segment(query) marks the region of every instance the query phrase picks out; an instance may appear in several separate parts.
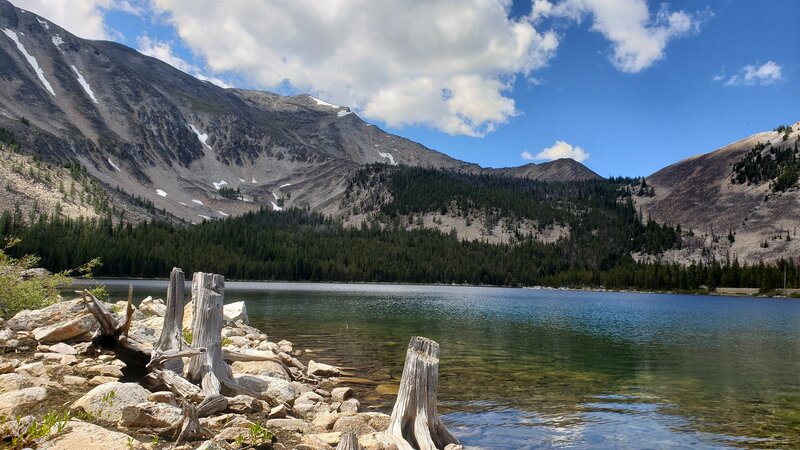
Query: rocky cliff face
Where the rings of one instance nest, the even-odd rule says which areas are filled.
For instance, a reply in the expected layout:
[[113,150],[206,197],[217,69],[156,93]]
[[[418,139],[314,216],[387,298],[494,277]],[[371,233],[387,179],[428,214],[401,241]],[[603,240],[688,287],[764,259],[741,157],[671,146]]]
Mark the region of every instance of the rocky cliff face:
[[[646,178],[646,183],[654,189],[654,197],[635,197],[645,214],[662,223],[681,224],[684,230],[693,229],[696,243],[666,257],[680,261],[701,260],[713,257],[720,259],[737,257],[740,262],[756,263],[761,260],[768,261],[789,257],[800,258],[800,238],[797,234],[800,223],[800,189],[797,182],[785,189],[777,189],[776,184],[780,170],[769,167],[787,167],[788,161],[771,165],[780,151],[788,155],[793,152],[800,137],[800,123],[796,123],[787,130],[759,133],[728,145],[709,153],[686,159],[656,172]],[[759,155],[752,159],[752,174],[763,173],[763,177],[747,177],[741,164],[750,153]]]
[[[401,164],[472,171],[491,170],[457,160],[364,122],[351,110],[305,95],[288,97],[266,92],[222,88],[192,77],[164,63],[119,44],[79,39],[50,21],[0,0],[0,126],[12,131],[21,143],[22,151],[59,163],[78,162],[103,184],[122,193],[118,199],[139,198],[152,203],[154,208],[188,221],[237,215],[262,205],[277,209],[287,205],[317,209],[336,204],[346,184],[347,175],[360,165],[372,163]],[[552,178],[595,177],[594,173],[579,165],[582,169],[546,176]],[[546,164],[521,167],[519,175],[537,177],[539,172],[549,172]],[[219,195],[222,187],[240,191],[240,200]]]

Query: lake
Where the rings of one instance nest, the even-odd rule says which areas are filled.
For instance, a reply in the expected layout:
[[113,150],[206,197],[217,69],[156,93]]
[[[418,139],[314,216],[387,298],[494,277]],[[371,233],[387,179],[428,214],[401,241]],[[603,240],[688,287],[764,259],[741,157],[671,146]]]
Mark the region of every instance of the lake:
[[[467,447],[504,449],[563,448],[721,448],[744,447],[775,448],[800,447],[800,302],[791,300],[682,295],[615,293],[497,288],[432,286],[228,282],[225,302],[246,301],[251,324],[263,330],[274,341],[288,339],[296,349],[308,350],[299,358],[304,362],[312,359],[352,368],[353,375],[374,381],[356,386],[362,406],[390,413],[410,336],[421,335],[438,341],[441,347],[439,402],[446,423]],[[136,281],[134,290],[137,300],[149,294],[165,297],[166,282]],[[104,281],[118,300],[127,282]]]

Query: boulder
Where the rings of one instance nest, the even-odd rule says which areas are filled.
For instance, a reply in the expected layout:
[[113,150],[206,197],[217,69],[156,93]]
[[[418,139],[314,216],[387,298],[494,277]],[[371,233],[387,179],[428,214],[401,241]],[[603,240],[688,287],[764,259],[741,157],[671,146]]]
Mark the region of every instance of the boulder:
[[343,401],[339,407],[339,411],[345,413],[349,412],[356,413],[360,410],[360,402],[354,398]]
[[239,395],[228,399],[228,405],[226,410],[231,412],[244,414],[251,413],[256,413],[262,411],[263,407],[261,401],[255,398],[245,395]]
[[146,399],[151,402],[156,402],[165,403],[177,407],[178,403],[175,394],[171,392],[167,391],[161,391],[150,394]]
[[17,331],[31,331],[37,328],[57,323],[61,323],[75,318],[80,315],[87,315],[91,316],[84,306],[82,299],[76,299],[74,300],[59,302],[41,309],[35,310],[22,310],[6,322],[6,326],[12,330]]
[[327,364],[319,363],[315,362],[314,360],[310,360],[308,364],[308,375],[311,375],[323,377],[339,376],[341,373],[339,369],[333,366]]
[[359,414],[347,414],[349,415],[344,415],[337,420],[333,427],[333,430],[344,433],[353,431],[358,436],[375,432],[376,430],[369,425],[369,417]]
[[72,387],[83,387],[88,385],[88,379],[78,376],[69,375],[65,375],[62,381],[62,385]]
[[123,407],[121,416],[120,425],[130,428],[164,428],[181,419],[182,413],[181,409],[166,403],[159,403],[149,401]]
[[140,403],[146,402],[150,392],[145,389],[138,384],[134,383],[128,383],[113,382],[98,385],[72,404],[71,409],[74,411],[79,411],[90,414],[98,421],[107,424],[116,424],[122,417],[123,409],[127,406],[136,405]]
[[225,320],[229,322],[234,323],[241,320],[244,323],[248,323],[248,316],[246,307],[244,302],[240,301],[224,305],[223,308],[223,315]]
[[297,389],[292,383],[282,379],[257,375],[234,375],[236,381],[242,386],[250,390],[260,394],[264,397],[271,398],[278,401],[291,404],[299,395]]
[[47,381],[34,378],[16,373],[10,373],[6,374],[0,375],[0,394],[6,393],[19,390],[30,387],[36,386]]
[[362,413],[360,415],[368,418],[369,425],[377,431],[382,432],[387,430],[390,422],[391,416],[383,413],[375,412],[368,412]]
[[45,400],[47,391],[42,387],[29,387],[24,389],[3,393],[0,397],[0,416],[5,416],[12,417],[23,413],[27,414]]
[[144,450],[149,448],[142,443],[123,433],[109,430],[94,424],[75,419],[71,419],[64,430],[59,434],[41,444],[38,448],[44,450],[72,449],[91,450]]
[[0,374],[5,374],[13,372],[20,365],[20,361],[17,359],[12,359],[10,360],[5,360],[0,363]]
[[163,317],[166,313],[166,306],[162,299],[154,299],[149,296],[141,302],[139,306],[139,310],[147,317]]
[[343,402],[353,397],[353,389],[349,387],[339,387],[332,389],[331,393],[331,397],[332,401],[339,402]]
[[196,450],[224,450],[224,448],[219,445],[215,442],[211,440],[207,440],[202,443]]
[[70,345],[60,342],[53,345],[49,346],[49,352],[53,353],[57,353],[67,355],[75,355],[78,353],[76,349]]
[[266,427],[269,429],[275,428],[285,430],[298,432],[302,433],[306,433],[309,428],[309,424],[301,419],[285,418],[279,419],[269,419],[266,424]]
[[252,343],[250,340],[243,336],[232,336],[227,338],[225,338],[231,342],[234,346],[242,348],[248,348],[250,347]]
[[288,373],[282,364],[274,361],[235,361],[231,366],[234,372],[245,374],[269,376],[270,377],[283,379],[289,381],[290,378]]
[[283,403],[279,405],[274,407],[269,411],[268,418],[272,419],[275,418],[283,418],[287,417],[288,412],[286,407]]
[[338,444],[341,438],[342,433],[338,432],[331,432],[329,433],[324,433],[309,435],[309,437],[313,438],[333,447]]
[[41,362],[34,362],[21,365],[14,370],[17,373],[24,376],[32,377],[36,378],[37,377],[47,378],[48,374],[45,365]]
[[287,340],[282,340],[277,343],[277,344],[280,350],[281,351],[287,353],[292,353],[293,347],[293,343]]
[[33,330],[34,337],[37,341],[47,343],[55,343],[80,337],[88,339],[91,332],[98,327],[96,319],[90,315],[81,315],[77,317],[66,318],[61,322],[45,325],[38,327]]
[[29,280],[35,278],[43,278],[51,275],[51,272],[46,269],[42,268],[32,268],[23,270],[19,274],[20,280]]

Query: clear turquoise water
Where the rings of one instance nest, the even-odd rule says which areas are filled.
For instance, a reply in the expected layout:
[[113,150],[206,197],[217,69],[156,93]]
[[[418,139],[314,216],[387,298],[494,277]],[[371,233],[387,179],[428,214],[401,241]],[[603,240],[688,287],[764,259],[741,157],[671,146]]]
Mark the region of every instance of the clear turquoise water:
[[[439,399],[444,419],[467,446],[503,449],[562,448],[714,448],[737,447],[782,448],[800,447],[800,302],[794,300],[462,287],[272,283],[227,283],[226,302],[246,300],[251,323],[265,331],[274,340],[289,339],[297,349],[310,349],[300,360],[314,359],[352,368],[353,376],[374,380],[373,384],[357,384],[362,405],[389,412],[410,336],[420,335],[436,340],[441,344]],[[152,293],[165,296],[165,282],[135,282],[136,298]]]

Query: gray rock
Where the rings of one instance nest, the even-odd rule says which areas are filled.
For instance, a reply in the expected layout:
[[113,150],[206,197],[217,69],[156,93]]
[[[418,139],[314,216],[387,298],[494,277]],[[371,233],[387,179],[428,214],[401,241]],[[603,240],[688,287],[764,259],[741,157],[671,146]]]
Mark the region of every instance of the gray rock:
[[267,417],[271,419],[276,418],[285,418],[287,415],[287,408],[282,404],[277,406],[276,406],[271,409]]
[[359,412],[360,408],[360,402],[356,399],[352,398],[344,401],[340,406],[339,411],[344,413],[349,412],[355,413]]
[[147,397],[147,401],[164,403],[174,406],[178,406],[175,394],[171,392],[167,391],[160,391],[158,392],[154,392]]
[[333,430],[344,433],[349,432],[353,432],[359,436],[366,434],[375,432],[376,430],[369,425],[369,417],[358,414],[348,414],[340,417],[333,426]]
[[275,428],[303,433],[307,432],[309,428],[309,424],[301,419],[286,418],[282,419],[269,419],[266,424],[267,428]]
[[231,366],[234,372],[245,374],[258,375],[262,375],[286,380],[290,380],[288,373],[282,364],[274,361],[236,361]]
[[234,375],[237,382],[244,387],[260,394],[265,397],[271,398],[280,402],[291,404],[299,395],[297,389],[292,383],[282,379],[264,376],[254,375]]
[[120,423],[123,426],[130,428],[161,428],[169,426],[182,418],[182,410],[169,404],[146,401],[146,402],[125,406],[123,407]]
[[42,268],[32,268],[26,269],[21,271],[19,276],[21,280],[29,280],[33,278],[43,278],[47,276],[51,275],[51,272],[46,269]]
[[139,306],[139,310],[147,317],[163,317],[166,313],[166,306],[162,299],[154,299],[149,296],[141,302]]
[[340,388],[335,388],[331,390],[331,397],[332,401],[341,402],[352,398],[353,394],[353,389],[349,387],[338,387]]
[[313,360],[310,360],[308,366],[308,374],[311,375],[324,377],[339,376],[341,373],[339,369],[333,366],[326,364],[322,363],[318,363]]
[[88,334],[98,326],[96,319],[90,315],[81,315],[77,317],[67,319],[63,322],[56,323],[35,328],[33,331],[35,339],[40,342],[50,343],[54,343],[77,338],[83,336],[88,337]]
[[261,400],[245,395],[238,395],[228,400],[228,406],[226,410],[231,412],[244,414],[260,412],[263,409]]
[[244,323],[248,323],[248,316],[246,306],[243,301],[227,304],[223,306],[223,316],[226,321],[234,323],[240,321]]
[[7,327],[15,331],[31,331],[37,328],[61,322],[72,319],[81,314],[89,314],[80,298],[74,300],[59,302],[41,309],[35,310],[22,310],[6,322]]
[[151,393],[136,383],[128,383],[112,382],[99,385],[94,388],[72,404],[71,409],[74,411],[80,411],[91,414],[98,421],[107,424],[116,424],[122,417],[123,409],[127,406],[136,405],[147,401],[147,398]]
[[33,377],[41,377],[45,378],[49,376],[45,365],[41,362],[34,362],[21,365],[14,370],[17,373],[24,376]]
[[47,450],[78,449],[83,450],[147,450],[147,446],[123,433],[109,430],[97,425],[75,419],[71,419],[62,433],[57,434],[40,445],[38,449]]
[[49,352],[62,354],[67,355],[75,355],[78,353],[76,349],[70,345],[60,342],[49,347]]
[[42,387],[29,387],[24,389],[3,393],[0,397],[0,416],[7,416],[12,417],[21,414],[29,412],[38,406],[41,402],[45,400],[47,391]]

